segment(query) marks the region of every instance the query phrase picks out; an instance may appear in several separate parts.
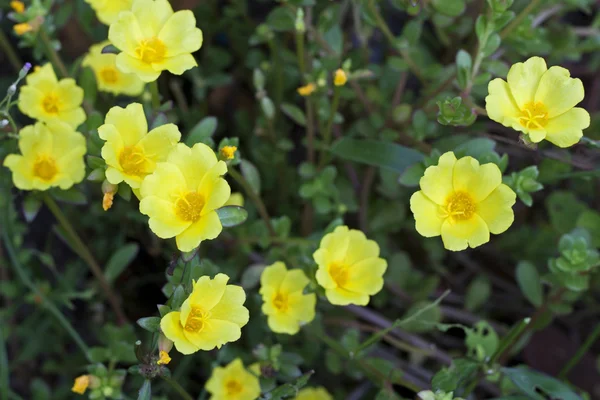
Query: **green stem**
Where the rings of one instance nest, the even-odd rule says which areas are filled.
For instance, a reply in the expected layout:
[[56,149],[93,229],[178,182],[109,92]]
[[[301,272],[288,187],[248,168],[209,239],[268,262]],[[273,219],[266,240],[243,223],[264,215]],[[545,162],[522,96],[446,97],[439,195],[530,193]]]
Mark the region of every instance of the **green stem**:
[[2,48],[12,66],[17,72],[20,71],[23,66],[23,62],[22,61],[14,50],[9,40],[6,36],[2,30],[0,30],[0,48]]
[[264,221],[271,237],[276,237],[277,234],[273,226],[269,215],[264,203],[260,197],[253,189],[243,175],[233,168],[228,168],[228,172],[235,181],[242,186],[248,197],[250,197],[255,204],[259,213],[261,217]]
[[160,95],[158,85],[158,80],[149,83],[149,88],[151,93],[152,99],[152,106],[154,110],[157,110],[160,106]]
[[87,247],[84,243],[71,224],[52,197],[45,193],[43,197],[45,203],[69,237],[74,246],[77,253],[86,263],[92,272],[101,287],[103,292],[115,313],[120,324],[127,324],[127,319],[121,308],[117,297],[106,280],[102,270]]
[[39,36],[44,46],[45,51],[48,58],[60,76],[64,78],[69,76],[69,73],[65,65],[60,57],[52,45],[51,41],[47,33],[44,28],[40,28],[39,32]]
[[275,39],[271,39],[267,42],[271,53],[272,61],[274,67],[275,83],[275,115],[273,119],[276,120],[282,102],[284,86],[284,82],[283,67],[281,57],[281,52],[275,42]]
[[4,335],[4,330],[0,328],[0,400],[8,400],[9,396],[9,387],[10,383],[9,378],[9,367],[6,347],[6,343]]
[[532,0],[511,23],[502,30],[500,34],[501,39],[506,38],[515,28],[519,26],[522,22],[539,4],[542,0]]
[[61,312],[30,279],[25,271],[18,258],[12,242],[11,236],[8,231],[8,223],[9,219],[8,212],[8,206],[7,204],[4,211],[3,222],[0,226],[3,242],[6,248],[12,266],[22,282],[26,286],[40,299],[42,305],[51,313],[70,336],[83,353],[88,361],[92,362],[88,347],[81,337]]
[[386,37],[390,43],[390,45],[397,49],[399,53],[411,70],[411,72],[422,82],[426,81],[421,73],[419,68],[412,58],[407,50],[397,47],[395,43],[396,39],[382,16],[379,11],[375,3],[375,0],[369,0],[368,5],[369,9],[375,18],[376,20],[376,24]]
[[323,148],[319,165],[319,169],[322,169],[326,164],[328,160],[328,153],[331,140],[333,124],[339,105],[340,99],[340,89],[338,86],[334,86],[334,95],[330,112],[329,118],[327,124],[323,133]]
[[598,323],[592,332],[585,341],[575,354],[561,370],[558,376],[560,379],[564,380],[572,368],[576,366],[579,362],[582,357],[586,354],[589,349],[596,341],[600,336],[600,323]]
[[179,394],[182,399],[187,400],[194,400],[194,399],[177,381],[169,377],[165,376],[161,376],[161,380],[162,379],[166,382]]

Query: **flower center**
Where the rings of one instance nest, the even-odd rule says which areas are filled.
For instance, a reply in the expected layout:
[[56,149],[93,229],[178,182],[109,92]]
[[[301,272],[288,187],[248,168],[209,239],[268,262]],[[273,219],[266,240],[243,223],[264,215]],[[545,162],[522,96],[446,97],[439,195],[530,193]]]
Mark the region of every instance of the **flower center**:
[[446,202],[445,208],[442,213],[444,217],[450,217],[456,220],[467,220],[471,218],[476,211],[476,207],[475,203],[469,194],[462,192],[456,192],[449,196]]
[[334,262],[329,265],[329,273],[332,279],[337,285],[339,287],[343,287],[347,283],[349,275],[347,266],[342,263],[338,262]]
[[210,317],[210,312],[204,311],[200,307],[196,306],[192,306],[189,315],[188,315],[184,329],[189,332],[197,333],[203,330],[207,323]]
[[239,381],[235,380],[231,379],[233,380],[228,380],[225,384],[225,388],[228,396],[232,396],[240,394],[243,390],[243,386],[242,385]]
[[45,181],[49,181],[56,175],[58,171],[57,167],[56,162],[52,157],[46,156],[39,156],[36,160],[33,167],[33,174],[41,179]]
[[140,147],[136,146],[126,146],[122,151],[119,156],[119,162],[123,171],[127,174],[130,175],[140,176],[144,174],[144,165],[146,158],[144,152]]
[[202,195],[196,192],[190,192],[180,197],[175,203],[175,213],[181,220],[186,221],[193,222],[197,221],[200,217],[205,203],[204,199]]
[[275,296],[272,301],[274,307],[278,310],[282,312],[285,312],[288,308],[288,297],[280,292],[277,292]]
[[138,58],[142,60],[142,62],[149,64],[160,62],[165,58],[166,51],[166,47],[162,41],[156,37],[151,38],[142,40],[138,45],[135,51]]
[[57,114],[59,110],[59,99],[57,95],[53,93],[50,93],[45,96],[42,101],[42,106],[46,113],[53,114]]
[[99,73],[100,77],[105,83],[114,84],[118,81],[118,77],[119,77],[118,73],[115,68],[108,67],[108,68],[101,69]]
[[526,104],[522,110],[519,119],[519,123],[524,127],[528,129],[542,129],[547,124],[548,120],[548,112],[546,107],[543,103],[539,102],[536,103],[532,102]]

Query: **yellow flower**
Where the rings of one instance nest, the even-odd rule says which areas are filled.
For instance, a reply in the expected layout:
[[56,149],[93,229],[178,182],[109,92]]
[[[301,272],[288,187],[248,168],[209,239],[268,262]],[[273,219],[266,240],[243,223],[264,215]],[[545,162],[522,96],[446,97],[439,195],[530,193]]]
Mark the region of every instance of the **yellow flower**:
[[53,121],[46,124],[40,122],[22,129],[19,135],[19,148],[22,155],[10,154],[5,159],[3,164],[13,172],[13,181],[16,187],[23,190],[46,190],[51,187],[59,187],[64,190],[83,180],[85,173],[84,156],[86,152],[86,141],[84,136],[66,124],[58,121]]
[[171,359],[169,355],[166,351],[162,351],[162,349],[159,353],[159,359],[157,362],[158,365],[165,365],[170,363]]
[[108,167],[106,171],[106,179],[114,185],[124,181],[134,189],[139,189],[144,178],[154,172],[158,162],[165,161],[169,153],[179,140],[181,135],[176,125],[172,124],[163,125],[148,132],[148,126],[142,105],[138,103],[132,103],[124,109],[117,106],[111,108],[105,117],[105,124],[98,128],[100,138],[106,141],[102,149],[101,153]]
[[131,10],[133,0],[85,0],[94,10],[99,20],[105,25],[109,25],[116,21],[118,16],[120,12],[125,11]]
[[307,85],[300,87],[297,90],[298,94],[299,94],[304,97],[311,95],[316,89],[316,87],[314,83],[308,83]]
[[224,205],[230,195],[230,186],[221,176],[227,172],[226,162],[218,161],[213,150],[204,144],[198,143],[192,149],[181,143],[169,154],[167,161],[157,165],[155,172],[144,180],[141,187],[140,211],[150,217],[149,224],[152,231],[158,236],[164,239],[175,237],[178,249],[185,252],[195,249],[204,240],[216,238],[223,229],[216,210]]
[[241,337],[241,328],[249,321],[249,310],[243,306],[246,296],[244,290],[239,286],[227,284],[229,278],[226,274],[218,273],[213,280],[206,275],[193,283],[193,290],[189,297],[183,303],[180,311],[172,311],[163,317],[160,324],[163,334],[174,343],[176,349],[183,354],[191,354],[199,350],[209,351],[226,343],[236,341]]
[[337,69],[335,72],[334,81],[334,85],[337,86],[343,86],[346,84],[347,80],[347,76],[344,70],[342,69]]
[[333,398],[326,389],[322,387],[316,388],[305,388],[299,391],[297,395],[294,400],[333,400]]
[[89,375],[83,375],[76,378],[72,387],[71,391],[75,393],[82,394],[84,394],[88,387],[90,383],[90,379]]
[[107,41],[101,43],[91,46],[89,52],[83,60],[82,65],[90,67],[94,72],[99,90],[111,93],[117,95],[122,94],[130,96],[138,96],[143,92],[145,83],[135,74],[126,74],[121,72],[116,66],[116,54],[103,54],[102,49],[111,43]]
[[238,206],[243,207],[244,205],[244,198],[242,194],[238,192],[234,192],[236,193],[231,193],[230,197],[224,205],[225,206]]
[[511,188],[502,183],[502,176],[499,167],[492,163],[481,165],[473,157],[464,157],[457,160],[453,152],[447,152],[440,157],[438,165],[428,167],[420,181],[421,190],[413,194],[410,203],[416,222],[416,229],[423,237],[433,237],[441,235],[445,248],[454,251],[464,250],[469,246],[473,248],[488,242],[491,234],[500,234],[507,230],[515,219],[512,207],[517,197]]
[[21,36],[25,34],[26,33],[33,31],[33,27],[30,23],[26,22],[25,23],[21,23],[13,25],[13,29],[16,35]]
[[11,1],[10,4],[11,8],[17,13],[23,13],[25,10],[25,6],[23,2],[21,1]]
[[211,376],[206,383],[205,388],[212,396],[208,400],[254,400],[258,398],[261,392],[258,378],[245,369],[241,359],[237,358],[225,367],[216,367],[213,371]]
[[68,124],[75,128],[85,121],[86,117],[84,110],[80,107],[83,101],[84,91],[76,85],[75,80],[69,78],[58,80],[51,65],[47,64],[27,76],[26,80],[27,84],[21,88],[18,101],[18,107],[22,113],[32,118],[43,122],[55,120],[59,120]]
[[234,158],[237,150],[237,146],[224,146],[220,151],[222,158],[226,160],[230,160]]
[[317,281],[325,290],[326,296],[331,303],[337,305],[346,305],[350,304],[367,305],[371,296],[379,292],[383,286],[383,275],[387,267],[387,262],[379,256],[379,247],[376,242],[367,239],[360,230],[351,230],[346,226],[339,226],[331,233],[325,235],[321,241],[319,249],[312,255],[318,266],[316,277]]
[[168,0],[134,0],[131,11],[125,11],[119,14],[117,20],[110,25],[109,34],[109,40],[122,52],[117,55],[116,63],[118,68],[125,73],[135,73],[145,82],[155,81],[163,70],[167,70],[174,74],[178,75],[198,65],[191,53],[200,49],[203,39],[202,31],[196,27],[196,22],[193,12],[189,10],[179,11],[174,13]]
[[532,142],[537,143],[545,139],[560,147],[568,147],[576,144],[583,135],[582,130],[590,126],[590,117],[587,111],[582,108],[574,107],[584,99],[584,88],[581,80],[570,78],[569,70],[556,66],[547,69],[545,60],[539,57],[533,57],[523,63],[517,63],[512,66],[507,77],[507,81],[498,78],[491,81],[488,88],[489,94],[486,98],[486,108],[488,115],[491,119],[504,125],[527,134]]
[[315,316],[316,294],[303,294],[304,289],[310,282],[303,271],[298,269],[288,271],[284,262],[277,262],[267,267],[262,271],[260,293],[263,299],[262,312],[268,316],[268,325],[273,332],[293,335],[299,331],[301,325],[311,322]]

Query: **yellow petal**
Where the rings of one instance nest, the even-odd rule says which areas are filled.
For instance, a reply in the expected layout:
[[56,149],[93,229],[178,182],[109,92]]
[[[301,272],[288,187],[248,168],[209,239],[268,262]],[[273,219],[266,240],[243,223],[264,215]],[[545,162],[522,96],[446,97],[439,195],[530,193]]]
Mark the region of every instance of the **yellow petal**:
[[517,107],[508,84],[503,80],[499,78],[496,78],[489,83],[488,88],[489,95],[485,98],[486,104],[486,109],[489,118],[507,127],[512,127],[516,122],[518,125],[517,118],[520,114],[520,111]]
[[178,75],[182,75],[184,72],[197,66],[197,63],[194,57],[190,54],[182,54],[167,58],[160,62],[152,64],[152,68],[156,70],[167,70],[173,74]]
[[[197,191],[204,176],[218,161],[213,150],[205,144],[199,143],[190,148],[183,143],[178,143],[168,157],[167,161],[177,166],[185,178],[188,191]],[[223,170],[223,166],[221,165],[213,172],[217,175],[223,174],[218,172]]]
[[168,58],[183,54],[196,52],[201,47],[203,40],[202,31],[196,27],[196,20],[192,11],[187,10],[177,12],[170,17],[160,31],[158,37],[165,45],[167,49],[166,57]]
[[584,96],[584,88],[580,79],[570,78],[570,72],[565,68],[554,66],[549,69],[542,77],[537,91],[535,97],[535,101],[543,103],[547,109],[549,118],[554,118],[570,110],[583,100]]
[[148,64],[123,52],[118,54],[116,58],[116,65],[119,70],[124,73],[128,73],[135,74],[138,78],[144,82],[152,82],[156,80],[160,75],[160,71],[154,69],[151,64]]
[[477,213],[486,223],[491,233],[496,234],[502,233],[510,227],[514,220],[514,213],[511,207],[515,204],[516,198],[516,194],[511,188],[504,184],[501,184],[484,200],[479,203],[477,207]]
[[[221,165],[217,164],[204,176],[198,190],[199,193],[203,195],[206,200],[206,202],[202,211],[202,215],[205,215],[225,205],[230,196],[231,192],[230,186],[224,179],[219,177],[221,173],[222,169]],[[222,161],[218,163],[223,163]]]
[[345,305],[354,304],[364,306],[368,304],[370,299],[369,295],[364,293],[358,293],[349,291],[339,287],[334,289],[326,289],[326,296],[330,303],[336,305]]
[[165,239],[171,238],[181,234],[183,232],[191,226],[190,222],[180,220],[175,213],[175,208],[173,203],[155,196],[148,196],[141,199],[139,206],[140,212],[145,215],[149,215],[149,228],[159,237]]
[[[124,108],[116,106],[111,108],[107,114],[105,120],[105,124],[115,126],[123,142],[123,146],[134,146],[148,133],[148,126],[142,105],[138,103],[133,103]],[[109,140],[108,137],[105,139],[100,126],[99,131],[100,136],[103,140]]]
[[453,152],[447,152],[441,156],[437,166],[431,166],[426,169],[424,175],[420,181],[420,187],[424,194],[431,200],[437,204],[441,205],[445,204],[447,198],[453,191],[453,170],[456,162],[456,158]]
[[198,347],[191,343],[185,336],[183,328],[180,323],[180,313],[177,311],[173,311],[162,317],[160,324],[162,332],[169,340],[173,341],[176,348],[180,353],[187,355],[198,351]]
[[349,269],[348,281],[344,284],[344,288],[353,292],[360,293],[364,293],[369,295],[373,295],[379,292],[383,286],[383,275],[387,267],[387,261],[381,258],[369,258],[352,265]]
[[287,268],[283,262],[278,261],[271,265],[266,267],[263,271],[260,278],[261,286],[260,293],[262,294],[264,288],[272,288],[279,289],[283,281],[287,275]]
[[518,108],[523,109],[526,104],[533,101],[541,79],[547,69],[546,63],[544,59],[539,57],[532,57],[525,62],[514,64],[510,69],[507,77],[508,85]]
[[165,161],[169,153],[180,140],[181,134],[177,126],[173,124],[168,124],[155,128],[146,135],[142,137],[138,144],[140,146],[144,149],[144,151],[152,161],[157,162]]
[[47,63],[35,71],[29,74],[26,79],[27,86],[33,87],[43,92],[47,92],[52,90],[55,86],[58,80],[51,64]]
[[440,216],[438,211],[440,206],[431,201],[422,191],[417,191],[411,196],[410,203],[410,208],[414,215],[416,229],[419,234],[425,237],[433,237],[441,235],[441,227],[444,220]]
[[362,260],[378,256],[380,250],[378,245],[375,241],[367,239],[363,232],[359,230],[353,229],[349,231],[349,242],[345,258],[345,262],[350,265]]
[[317,281],[319,285],[326,289],[332,289],[337,287],[338,286],[336,282],[332,279],[328,271],[327,266],[328,265],[319,265],[319,267],[317,271],[315,276]]
[[246,295],[242,287],[234,285],[227,285],[220,301],[210,310],[212,318],[232,322],[241,327],[245,326],[249,320],[249,312],[247,308],[243,306],[246,299]]
[[193,250],[200,245],[201,241],[214,239],[222,232],[222,225],[216,212],[214,211],[200,217],[200,219],[192,224],[185,230],[176,236],[176,242],[178,249],[185,252]]
[[290,314],[276,313],[268,316],[267,322],[269,327],[273,332],[278,333],[283,333],[291,335],[297,334],[300,328],[299,322],[294,316]]
[[174,196],[186,191],[187,189],[185,179],[177,165],[167,162],[162,162],[157,164],[155,171],[144,179],[141,188],[141,197],[155,196],[171,203],[173,200]]
[[502,175],[498,166],[493,163],[489,163],[482,165],[474,158],[468,156],[462,158],[456,162],[454,169],[453,182],[455,192],[462,192],[466,193],[476,202],[483,200],[496,188],[502,183]]
[[483,219],[476,214],[469,219],[461,221],[452,221],[451,219],[447,219],[442,226],[441,234],[444,245],[445,248],[452,251],[458,251],[466,249],[469,246],[474,248],[488,242],[489,240],[489,230],[487,225]]
[[43,92],[32,86],[27,85],[21,88],[20,93],[19,91],[18,106],[19,110],[24,114],[32,118],[46,118],[50,116],[45,111],[42,107],[42,103],[45,96]]
[[111,24],[109,29],[108,38],[112,44],[126,54],[134,55],[137,47],[144,38],[137,17],[130,11],[125,11],[120,13],[117,21]]
[[218,273],[212,280],[207,276],[203,276],[195,282],[192,293],[189,298],[191,305],[199,304],[204,310],[209,311],[219,303],[224,295],[229,277],[222,273]]
[[135,0],[132,7],[132,11],[138,21],[141,21],[141,25],[142,32],[145,37],[152,37],[157,36],[165,24],[171,17],[173,14],[173,10],[168,0],[156,0],[152,1],[144,0]]
[[320,245],[320,249],[325,249],[328,253],[328,257],[330,257],[330,261],[338,260],[342,260],[346,255],[349,244],[350,237],[349,234],[349,230],[347,226],[339,226],[333,232],[326,235],[322,238]]
[[210,351],[216,347],[218,348],[227,343],[237,341],[241,336],[241,331],[240,326],[232,322],[221,320],[211,319],[205,323],[207,326],[199,332],[184,331],[185,337],[200,349],[206,351]]
[[588,128],[590,125],[590,114],[583,108],[576,107],[559,116],[551,119],[550,119],[545,127],[546,133],[545,139],[562,148],[569,147],[577,143],[583,135],[582,130]]
[[59,120],[68,124],[72,127],[76,128],[82,124],[86,120],[86,116],[83,108],[79,107],[71,110],[59,111],[58,116]]
[[302,292],[297,292],[290,295],[288,299],[288,303],[290,308],[289,312],[298,320],[304,322],[302,323],[307,323],[313,320],[315,316],[316,298],[316,293],[302,294]]
[[297,269],[292,270],[288,271],[284,279],[281,284],[280,289],[283,292],[287,293],[298,292],[302,292],[306,286],[311,282],[306,275],[303,270]]
[[57,85],[56,94],[60,100],[60,105],[61,109],[67,110],[76,108],[80,106],[83,101],[84,93],[83,89],[79,87],[73,79],[69,78],[60,80]]

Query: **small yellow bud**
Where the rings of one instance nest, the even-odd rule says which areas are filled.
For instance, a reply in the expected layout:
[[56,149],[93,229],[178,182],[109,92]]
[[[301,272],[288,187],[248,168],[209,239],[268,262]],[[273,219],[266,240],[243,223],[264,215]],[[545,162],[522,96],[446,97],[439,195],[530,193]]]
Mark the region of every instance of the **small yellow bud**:
[[114,193],[108,192],[106,193],[104,193],[102,204],[104,211],[108,211],[112,206],[113,205]]
[[72,389],[71,388],[72,392],[80,394],[84,394],[88,387],[90,383],[90,376],[88,375],[83,375],[78,377],[77,377],[74,382]]
[[13,28],[14,32],[19,36],[20,36],[28,32],[31,32],[33,29],[32,25],[28,23],[18,23],[20,24],[15,24]]
[[237,147],[235,146],[224,146],[220,151],[222,157],[226,160],[230,160],[234,158],[235,156],[235,152],[237,151]]
[[25,9],[25,6],[23,2],[19,1],[11,1],[10,4],[11,8],[17,13],[23,13]]
[[343,69],[337,69],[335,72],[334,81],[334,85],[337,86],[343,86],[346,84],[347,80],[347,75]]
[[166,351],[160,351],[159,354],[159,359],[157,362],[158,365],[166,365],[170,363],[171,359],[169,355]]
[[304,97],[311,95],[316,89],[316,88],[315,84],[311,83],[310,83],[306,85],[298,88],[297,90],[298,94],[299,94]]

